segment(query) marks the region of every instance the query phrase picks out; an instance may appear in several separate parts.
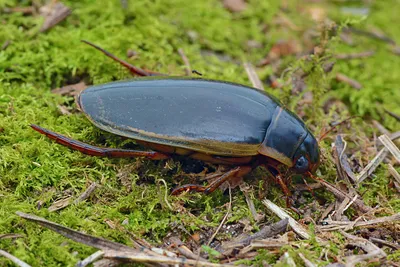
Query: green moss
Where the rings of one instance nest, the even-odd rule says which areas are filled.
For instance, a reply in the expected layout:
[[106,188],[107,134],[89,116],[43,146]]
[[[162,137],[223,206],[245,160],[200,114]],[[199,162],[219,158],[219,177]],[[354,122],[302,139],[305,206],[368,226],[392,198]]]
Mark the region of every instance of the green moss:
[[[221,1],[129,1],[127,9],[122,8],[119,1],[84,1],[62,1],[74,11],[66,20],[45,33],[38,33],[44,19],[38,16],[25,16],[20,13],[1,14],[0,33],[0,45],[7,40],[12,42],[0,53],[0,233],[18,233],[23,235],[16,240],[0,239],[0,247],[34,266],[59,266],[72,265],[92,253],[93,249],[71,241],[16,216],[16,211],[33,213],[74,229],[130,245],[129,231],[155,244],[160,244],[165,236],[179,223],[191,234],[205,228],[216,228],[226,213],[227,195],[217,192],[209,196],[194,194],[179,198],[166,196],[174,211],[169,209],[164,199],[165,187],[156,183],[160,179],[165,179],[169,189],[184,181],[180,161],[156,162],[141,160],[113,159],[89,157],[51,142],[31,129],[28,124],[36,123],[76,139],[102,146],[129,148],[136,147],[135,143],[103,132],[96,128],[79,112],[64,116],[59,109],[60,105],[74,106],[72,97],[62,97],[51,93],[50,89],[83,80],[92,85],[130,77],[127,71],[79,40],[85,39],[97,44],[124,59],[128,48],[138,52],[138,57],[127,60],[138,66],[166,73],[179,75],[184,73],[183,62],[176,50],[182,47],[194,68],[208,77],[251,85],[240,62],[246,60],[257,63],[279,39],[302,38],[304,32],[289,30],[272,21],[281,12],[280,1],[249,0],[245,12],[233,14],[223,8]],[[301,69],[310,73],[306,80],[309,90],[320,100],[305,108],[297,104],[301,96],[292,96],[289,87],[278,90],[268,89],[294,111],[304,108],[304,119],[318,133],[328,121],[322,110],[323,100],[333,96],[346,102],[350,110],[339,113],[341,119],[351,114],[378,119],[391,131],[399,130],[400,124],[384,112],[384,108],[400,114],[399,105],[392,99],[400,99],[398,87],[400,58],[392,55],[387,44],[360,36],[355,38],[357,48],[349,47],[335,39],[328,30],[319,40],[328,40],[324,56],[298,61],[292,56],[285,57],[282,68]],[[386,170],[379,168],[375,177],[365,182],[361,189],[366,202],[373,206],[378,204],[398,212],[400,204],[388,182]],[[371,9],[371,15],[356,26],[367,29],[372,26],[380,28],[397,41],[400,35],[399,27],[393,27],[399,20],[392,1],[375,1]],[[358,91],[334,80],[332,75],[323,73],[322,64],[336,53],[353,52],[374,49],[378,52],[372,57],[360,60],[339,61],[334,69],[360,81],[364,88]],[[246,178],[258,192],[254,199],[257,211],[264,214],[266,210],[257,196],[265,196],[284,206],[281,190],[265,177],[265,172],[261,167]],[[51,213],[47,209],[54,201],[70,195],[78,196],[93,182],[99,183],[99,188],[85,202]],[[241,219],[251,217],[243,195],[236,188],[233,192],[233,208],[227,223],[236,223]],[[318,175],[333,181],[336,175],[330,151],[330,138],[320,144],[324,156]],[[316,26],[297,11],[299,2],[290,0],[286,15],[300,28]],[[318,259],[321,248],[315,241],[299,242],[300,251],[309,259],[319,264],[324,263]],[[276,262],[280,257],[261,250],[253,263]],[[367,123],[357,123],[354,131],[361,137],[371,137],[373,132]],[[31,1],[0,0],[0,8],[30,5]],[[338,12],[340,7],[335,6],[329,11],[339,25],[349,18]],[[274,71],[270,65],[260,70],[260,76],[263,80]],[[319,199],[334,199],[325,191],[317,192]],[[288,251],[299,264],[301,259],[294,256],[294,249],[287,247],[282,252]],[[333,244],[328,249],[333,256],[341,252]],[[258,41],[261,46],[252,48],[247,45],[248,40]],[[177,212],[182,205],[195,216]],[[129,172],[123,182],[118,174],[125,169]],[[6,259],[0,257],[0,265],[10,264]],[[113,229],[105,222],[111,222],[119,227]],[[262,31],[269,25],[267,34]]]

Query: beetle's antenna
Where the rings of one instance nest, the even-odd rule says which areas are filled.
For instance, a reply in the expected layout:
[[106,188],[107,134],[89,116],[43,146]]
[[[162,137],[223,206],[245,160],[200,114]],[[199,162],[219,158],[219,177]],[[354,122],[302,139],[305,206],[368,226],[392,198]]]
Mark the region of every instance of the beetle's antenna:
[[331,129],[329,129],[323,133],[321,133],[319,138],[318,139],[318,143],[319,143],[333,130],[337,127],[352,119],[353,119],[361,116],[351,116],[347,118],[331,127],[329,128]]
[[123,60],[117,57],[104,49],[90,42],[85,40],[80,40],[83,42],[89,45],[98,50],[115,61],[119,63],[123,66],[125,67],[133,74],[141,76],[154,76],[161,75],[161,74],[154,72],[150,71],[146,71],[134,66]]

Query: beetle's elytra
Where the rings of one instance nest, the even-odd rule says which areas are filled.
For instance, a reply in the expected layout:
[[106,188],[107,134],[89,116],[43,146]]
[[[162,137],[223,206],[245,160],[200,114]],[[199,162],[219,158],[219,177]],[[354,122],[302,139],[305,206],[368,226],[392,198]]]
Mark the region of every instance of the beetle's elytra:
[[[298,173],[314,172],[319,165],[319,151],[316,139],[299,118],[280,104],[278,100],[266,93],[240,84],[195,78],[185,78],[156,76],[116,82],[89,87],[80,94],[77,100],[79,107],[92,123],[103,130],[122,136],[134,139],[155,151],[138,151],[95,147],[66,137],[34,125],[33,128],[62,144],[90,155],[116,157],[146,157],[152,159],[164,159],[173,154],[183,155],[213,163],[237,166],[208,186],[186,185],[174,190],[174,194],[187,190],[206,192],[212,192],[224,182],[234,177],[241,177],[260,164],[275,170],[279,164],[283,164]],[[132,66],[93,44],[86,42],[122,64],[135,74],[142,76],[154,76],[158,73],[145,71]]]

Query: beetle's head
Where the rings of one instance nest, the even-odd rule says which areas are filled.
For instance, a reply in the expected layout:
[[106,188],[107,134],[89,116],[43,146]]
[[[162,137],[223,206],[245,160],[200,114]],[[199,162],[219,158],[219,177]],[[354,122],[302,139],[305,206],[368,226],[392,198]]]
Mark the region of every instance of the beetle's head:
[[307,136],[304,140],[299,146],[293,157],[293,164],[292,169],[297,173],[302,174],[308,172],[314,173],[318,167],[319,163],[320,154],[317,141],[314,136],[309,132]]
[[293,113],[281,107],[277,107],[273,115],[264,140],[262,145],[259,150],[259,153],[275,160],[287,166],[296,173],[303,174],[309,172],[313,173],[318,168],[320,155],[318,146],[318,142],[302,121]]

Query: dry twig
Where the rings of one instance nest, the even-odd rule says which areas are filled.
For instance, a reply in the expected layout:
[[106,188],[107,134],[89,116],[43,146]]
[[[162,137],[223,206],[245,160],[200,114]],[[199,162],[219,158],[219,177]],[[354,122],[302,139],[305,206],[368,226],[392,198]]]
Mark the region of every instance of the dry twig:
[[357,183],[358,185],[364,180],[371,175],[380,164],[386,157],[388,155],[388,151],[385,147],[378,152],[378,153],[368,164],[357,176]]
[[210,238],[207,244],[207,246],[210,246],[211,243],[225,222],[231,211],[232,201],[231,188],[230,184],[228,187],[229,191],[229,196],[230,198],[226,215],[225,215],[220,224],[215,232]]
[[30,265],[21,260],[5,251],[0,249],[0,255],[5,257],[9,259],[18,266],[23,267],[30,267]]
[[391,216],[381,217],[366,221],[334,221],[329,219],[323,221],[329,224],[327,225],[323,225],[318,227],[320,230],[325,231],[332,231],[342,229],[346,231],[351,230],[355,227],[365,227],[384,223],[400,221],[400,213]]
[[104,256],[104,252],[100,250],[92,254],[88,257],[83,260],[78,262],[75,266],[76,267],[84,267],[94,262],[99,260],[100,259]]
[[289,224],[296,234],[298,234],[301,238],[306,239],[310,239],[310,236],[305,228],[300,224],[296,221],[287,213],[268,199],[264,199],[262,202],[266,207],[280,218],[285,220],[285,218],[289,220]]
[[336,163],[338,175],[344,180],[348,182],[349,185],[351,185],[349,178],[350,178],[353,183],[357,181],[356,177],[352,170],[351,169],[350,165],[348,162],[348,158],[346,154],[345,155],[346,144],[344,140],[342,139],[341,135],[336,136],[335,145],[335,156],[337,160]]
[[[324,185],[327,189],[329,191],[335,195],[339,200],[343,201],[345,198],[352,199],[353,197],[348,195],[348,194],[337,188],[331,184],[322,179],[318,177],[311,177],[314,179]],[[371,210],[372,208],[364,204],[364,203],[361,199],[357,199],[352,202],[354,207],[363,213],[365,213]]]
[[337,81],[345,83],[358,90],[362,89],[363,86],[357,81],[341,73],[337,73],[336,75],[336,79]]
[[278,222],[271,225],[268,225],[264,227],[258,232],[252,235],[237,241],[233,241],[227,242],[222,244],[222,249],[225,251],[221,252],[226,256],[226,255],[230,255],[232,253],[233,249],[248,246],[255,240],[262,240],[266,238],[272,237],[276,235],[286,231],[288,224],[289,220],[290,219],[286,218]]
[[338,54],[335,56],[337,59],[346,60],[354,59],[363,58],[369,57],[375,54],[375,51],[373,50],[368,50],[370,51],[359,52],[361,53],[344,54]]

